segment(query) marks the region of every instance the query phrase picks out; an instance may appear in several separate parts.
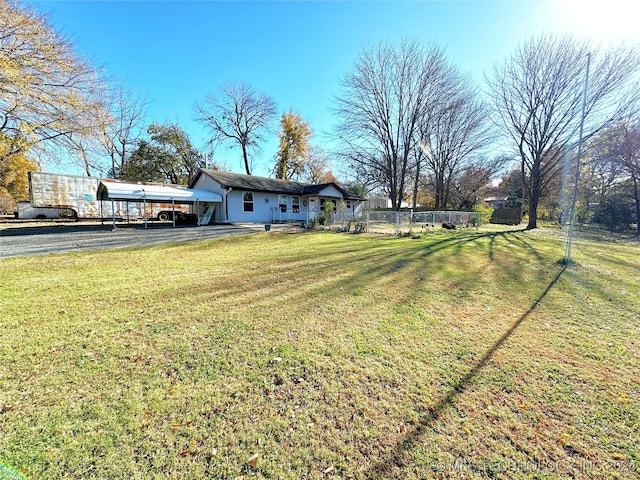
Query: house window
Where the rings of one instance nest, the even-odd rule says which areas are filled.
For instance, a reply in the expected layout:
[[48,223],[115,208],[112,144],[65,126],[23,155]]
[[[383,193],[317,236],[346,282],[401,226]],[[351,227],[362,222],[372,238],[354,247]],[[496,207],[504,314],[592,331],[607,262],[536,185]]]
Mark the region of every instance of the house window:
[[326,199],[320,199],[320,211],[324,212],[325,208]]
[[295,213],[299,213],[300,211],[300,197],[296,196],[292,196],[292,212]]
[[352,201],[348,200],[346,202],[346,208],[347,210],[351,210],[352,206],[351,208],[351,202]]
[[279,195],[278,198],[279,208],[280,212],[285,213],[287,212],[287,196],[285,195]]
[[246,212],[253,212],[254,210],[254,203],[253,194],[248,192],[245,192],[243,196],[243,211]]

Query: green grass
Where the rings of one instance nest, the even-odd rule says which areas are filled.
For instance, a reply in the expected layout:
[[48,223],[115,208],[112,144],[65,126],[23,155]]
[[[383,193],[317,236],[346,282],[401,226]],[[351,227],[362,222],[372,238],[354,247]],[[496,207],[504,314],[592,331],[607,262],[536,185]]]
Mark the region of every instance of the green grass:
[[358,478],[635,478],[640,468],[640,245],[634,241],[612,242],[589,238],[574,240],[574,265],[564,269],[558,262],[564,254],[564,240],[549,230],[527,231],[470,231],[431,235],[417,239],[326,233],[267,233],[180,245],[4,260],[1,265],[0,356],[0,462],[33,479]]

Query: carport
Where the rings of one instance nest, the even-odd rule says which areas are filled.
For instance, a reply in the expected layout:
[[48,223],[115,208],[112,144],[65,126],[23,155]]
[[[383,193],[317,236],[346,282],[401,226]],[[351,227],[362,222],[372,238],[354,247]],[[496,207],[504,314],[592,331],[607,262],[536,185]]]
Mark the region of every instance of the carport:
[[142,203],[145,228],[147,227],[147,204],[162,203],[171,205],[173,228],[176,223],[176,214],[175,205],[193,205],[198,225],[208,224],[217,204],[222,204],[222,196],[218,193],[209,191],[169,185],[153,184],[137,184],[103,180],[98,184],[97,199],[104,201],[112,200],[112,218],[114,229],[116,217],[113,202],[122,201]]

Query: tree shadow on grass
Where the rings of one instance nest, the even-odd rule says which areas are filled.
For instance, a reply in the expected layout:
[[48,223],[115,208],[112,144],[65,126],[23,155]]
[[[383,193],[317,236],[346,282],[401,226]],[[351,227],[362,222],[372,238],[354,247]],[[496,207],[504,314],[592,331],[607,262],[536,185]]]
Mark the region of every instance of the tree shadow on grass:
[[498,349],[503,345],[538,306],[552,288],[556,284],[567,267],[563,265],[559,271],[544,290],[533,303],[529,309],[521,315],[519,319],[499,338],[468,373],[456,383],[450,391],[435,405],[429,408],[429,413],[419,424],[414,431],[409,433],[403,442],[381,459],[369,469],[366,478],[373,479],[378,479],[390,474],[393,466],[402,464],[402,457],[418,443],[423,434],[427,433],[428,429],[438,420],[446,408],[454,404],[458,395],[462,394],[489,362]]

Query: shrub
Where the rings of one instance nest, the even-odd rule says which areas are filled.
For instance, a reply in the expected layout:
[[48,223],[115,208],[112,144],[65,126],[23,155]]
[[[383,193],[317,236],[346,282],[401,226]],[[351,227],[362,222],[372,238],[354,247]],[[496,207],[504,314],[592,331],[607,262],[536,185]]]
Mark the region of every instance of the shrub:
[[472,221],[473,225],[480,225],[484,224],[489,223],[495,207],[488,205],[486,206],[482,204],[478,204],[473,207],[474,212],[478,213],[478,215],[474,215]]
[[335,211],[335,205],[332,201],[328,201],[325,203],[325,207],[324,212],[326,224],[329,225],[331,221],[332,216]]
[[590,210],[587,206],[583,204],[578,204],[580,205],[576,205],[575,216],[575,220],[579,226],[582,226],[591,222],[591,221],[594,216],[594,212]]
[[630,227],[633,222],[634,213],[631,204],[625,200],[621,195],[613,195],[606,198],[597,208],[593,218],[593,222],[601,224],[612,231],[617,230],[622,230]]
[[364,233],[367,231],[365,222],[357,222],[355,225],[355,227],[353,233],[356,234]]

